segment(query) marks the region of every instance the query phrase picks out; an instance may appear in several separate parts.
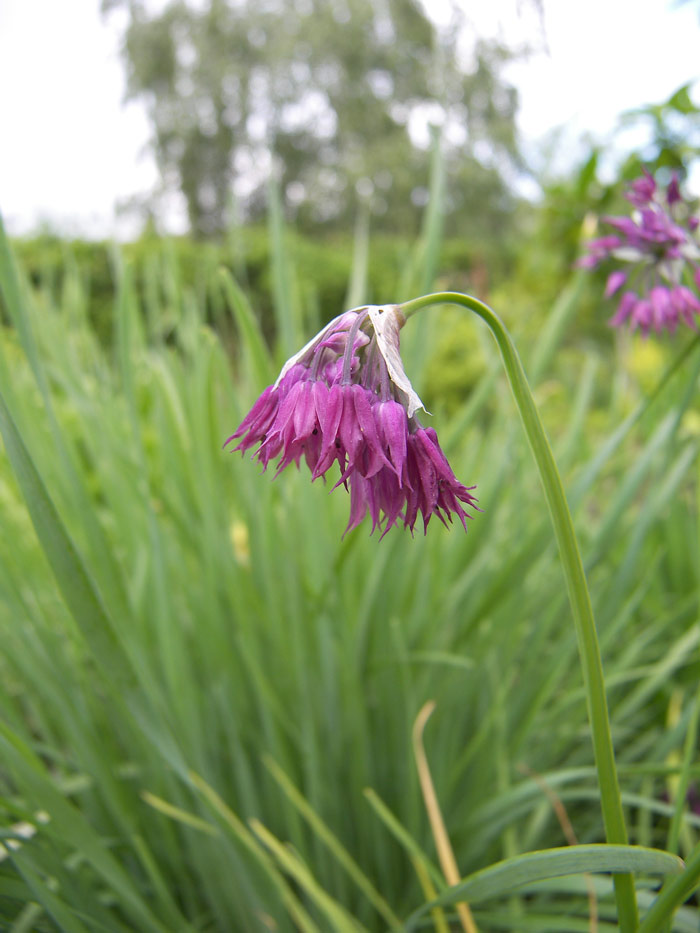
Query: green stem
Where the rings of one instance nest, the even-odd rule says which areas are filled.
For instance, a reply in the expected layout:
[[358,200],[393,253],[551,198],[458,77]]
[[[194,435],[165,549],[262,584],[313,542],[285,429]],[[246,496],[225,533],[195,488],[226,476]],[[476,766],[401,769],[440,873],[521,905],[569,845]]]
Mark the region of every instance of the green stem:
[[[503,323],[494,311],[476,299],[459,293],[443,292],[417,298],[399,306],[406,319],[428,306],[436,304],[455,304],[471,310],[485,321],[496,339],[519,413],[539,471],[559,549],[576,630],[600,788],[602,810],[607,843],[627,845],[628,840],[614,755],[600,651],[589,592],[571,516],[560,476],[543,426],[515,346]],[[617,874],[614,879],[620,929],[622,933],[631,933],[639,927],[634,882],[631,874]]]
[[676,910],[697,888],[700,883],[700,845],[697,845],[686,864],[686,869],[682,874],[675,877],[664,885],[659,895],[647,912],[639,928],[639,933],[653,933],[668,928],[664,925],[670,923]]

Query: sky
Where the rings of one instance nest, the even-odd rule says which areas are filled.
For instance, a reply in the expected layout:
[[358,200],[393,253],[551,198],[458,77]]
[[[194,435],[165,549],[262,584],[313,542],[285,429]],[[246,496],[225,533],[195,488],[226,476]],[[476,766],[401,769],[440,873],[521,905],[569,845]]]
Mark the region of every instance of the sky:
[[[119,20],[114,15],[105,21],[99,14],[99,0],[0,0],[0,211],[9,230],[16,235],[29,232],[44,224],[69,235],[129,237],[136,232],[132,221],[119,216],[118,204],[157,185],[158,171],[148,148],[149,127],[141,104],[124,105],[125,77],[119,54]],[[508,72],[520,93],[519,129],[527,151],[538,152],[545,137],[556,127],[567,127],[560,144],[564,162],[576,152],[575,141],[586,133],[605,140],[622,111],[665,99],[681,85],[700,77],[700,4],[645,0],[643,14],[639,0],[543,0],[544,43],[537,18],[522,0],[460,0],[479,32],[502,36],[507,43],[529,38],[547,47]],[[175,212],[169,222],[173,233],[182,230],[184,219]],[[429,6],[439,20],[445,0],[429,0]],[[700,100],[700,81],[692,94]]]

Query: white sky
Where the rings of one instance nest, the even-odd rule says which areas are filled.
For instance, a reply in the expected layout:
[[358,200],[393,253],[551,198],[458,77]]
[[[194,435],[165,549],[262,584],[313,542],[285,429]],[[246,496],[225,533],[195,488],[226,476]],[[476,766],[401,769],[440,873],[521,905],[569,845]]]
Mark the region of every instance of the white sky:
[[[117,219],[116,202],[149,189],[157,180],[157,170],[146,148],[149,127],[140,105],[123,106],[124,76],[119,58],[117,20],[102,21],[97,0],[0,0],[0,198],[0,210],[11,233],[26,232],[43,222],[71,234],[104,235],[133,233],[133,227]],[[540,54],[510,72],[521,94],[520,128],[525,143],[533,145],[555,127],[566,124],[569,141],[587,131],[602,137],[614,127],[617,115],[623,110],[661,101],[682,84],[700,76],[700,6],[697,1],[680,6],[661,0],[613,0],[544,0],[544,22],[549,54]],[[518,15],[522,5],[516,0],[462,0],[462,5],[483,31],[499,32],[507,42],[537,35],[533,16]],[[441,0],[426,0],[426,6],[439,14]]]

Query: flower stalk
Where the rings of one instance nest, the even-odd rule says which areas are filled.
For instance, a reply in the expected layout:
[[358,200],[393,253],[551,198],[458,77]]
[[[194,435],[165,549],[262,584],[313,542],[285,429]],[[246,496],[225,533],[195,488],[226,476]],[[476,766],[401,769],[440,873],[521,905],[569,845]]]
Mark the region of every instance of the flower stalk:
[[[601,796],[601,804],[607,843],[626,845],[628,841],[613,747],[600,650],[588,586],[568,504],[561,479],[520,359],[514,344],[502,321],[491,308],[474,298],[456,292],[442,292],[419,297],[399,306],[406,319],[429,306],[437,304],[454,304],[474,312],[488,325],[498,345],[515,402],[538,468],[559,549],[576,631]],[[622,933],[631,933],[639,926],[634,884],[632,874],[617,874],[614,878],[619,923]]]

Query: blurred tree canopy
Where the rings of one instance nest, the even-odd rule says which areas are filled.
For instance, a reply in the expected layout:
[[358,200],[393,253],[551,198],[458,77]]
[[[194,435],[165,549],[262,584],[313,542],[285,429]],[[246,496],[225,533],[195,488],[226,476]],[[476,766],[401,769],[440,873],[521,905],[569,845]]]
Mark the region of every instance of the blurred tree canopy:
[[287,210],[302,229],[347,225],[360,197],[368,200],[378,228],[412,232],[427,194],[428,146],[414,144],[416,129],[433,121],[441,123],[451,199],[447,207],[464,233],[478,222],[494,236],[506,225],[513,204],[506,179],[522,168],[516,137],[517,92],[504,78],[503,69],[516,55],[497,41],[473,39],[469,65],[465,70],[458,49],[458,36],[465,34],[465,22],[455,5],[449,26],[437,27],[417,0],[172,0],[153,9],[147,0],[101,0],[104,14],[119,8],[125,15],[123,52],[128,74],[127,97],[145,101],[153,132],[152,141],[163,179],[163,193],[175,190],[183,194],[193,234],[212,237],[227,229],[234,192],[236,209],[245,219],[256,219],[264,209],[266,185],[271,171],[277,171]]

